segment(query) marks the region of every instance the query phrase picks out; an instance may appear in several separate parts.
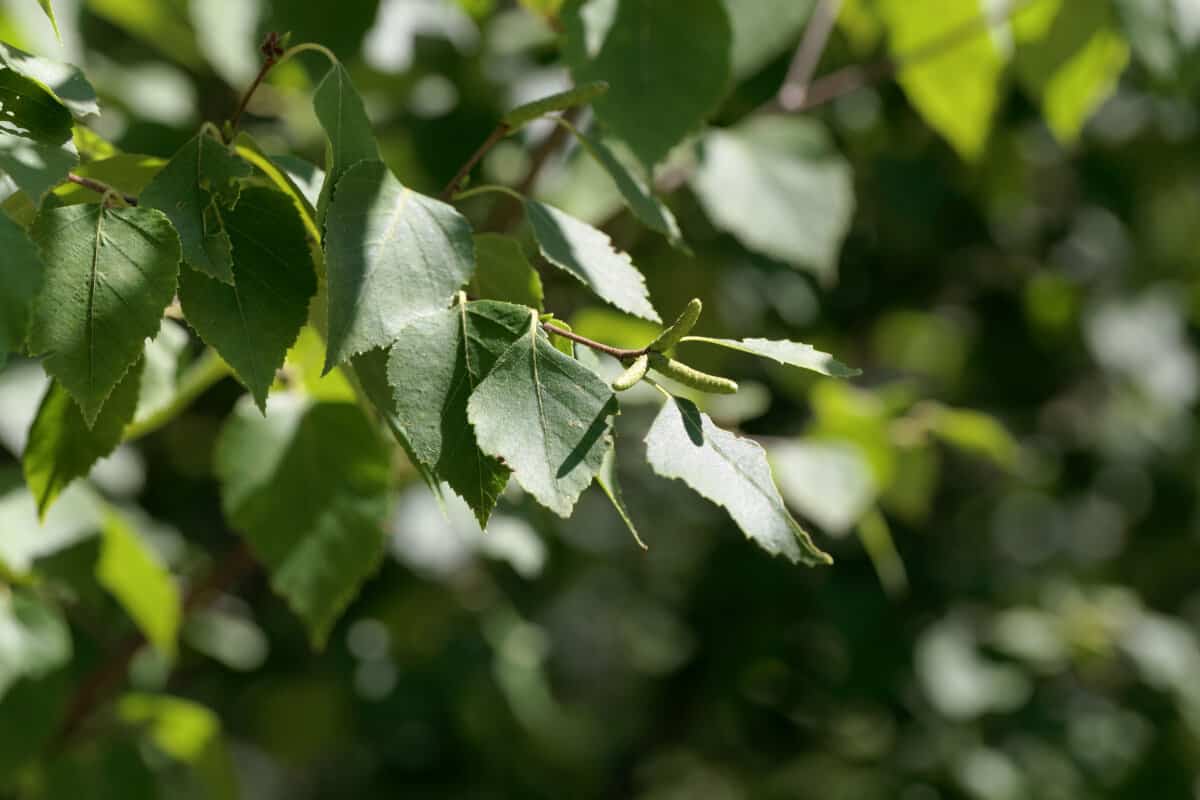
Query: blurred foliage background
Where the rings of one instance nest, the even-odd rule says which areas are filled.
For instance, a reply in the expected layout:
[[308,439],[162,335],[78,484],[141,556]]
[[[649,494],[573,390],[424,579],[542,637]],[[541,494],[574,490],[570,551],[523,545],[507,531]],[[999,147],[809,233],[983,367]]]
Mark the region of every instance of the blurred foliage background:
[[[725,514],[627,456],[621,469],[626,499],[650,550],[640,551],[600,493],[591,491],[568,522],[511,493],[485,535],[453,501],[444,511],[411,473],[396,497],[390,557],[318,653],[261,576],[249,577],[186,622],[181,660],[171,669],[149,648],[135,656],[126,691],[71,747],[35,762],[81,685],[134,628],[89,574],[97,543],[71,513],[98,491],[131,511],[143,535],[185,580],[235,545],[222,518],[210,462],[215,432],[240,392],[227,380],[167,429],[119,451],[62,500],[44,530],[35,525],[16,462],[45,381],[37,365],[16,361],[0,373],[0,557],[8,567],[70,577],[70,667],[34,679],[5,668],[5,628],[0,633],[0,783],[16,796],[321,798],[374,797],[951,799],[1200,798],[1200,566],[1197,324],[1200,320],[1199,4],[1190,0],[1120,0],[1111,9],[1114,29],[1094,67],[1117,83],[1077,138],[1074,130],[1093,109],[1068,86],[1054,108],[1038,109],[1037,66],[997,71],[984,124],[967,101],[934,129],[916,112],[924,85],[963,66],[936,58],[802,115],[822,122],[853,173],[853,198],[824,194],[793,209],[765,245],[743,234],[720,200],[755,204],[735,175],[704,172],[669,195],[691,254],[632,222],[607,177],[571,146],[555,154],[535,191],[607,230],[633,255],[666,317],[695,295],[706,303],[705,334],[807,340],[865,371],[850,383],[795,376],[729,352],[698,363],[738,378],[744,391],[705,410],[768,446],[784,495],[838,562],[824,570],[797,569],[745,542]],[[33,1],[3,0],[0,40],[82,66],[104,101],[95,129],[125,152],[168,157],[206,120],[225,120],[260,63],[256,47],[269,29],[330,46],[349,67],[366,100],[389,165],[411,187],[435,194],[510,107],[570,85],[544,0],[523,5],[496,0],[55,0],[61,45]],[[812,3],[726,0],[747,27],[735,49],[735,75],[714,124],[730,127],[775,95]],[[269,149],[321,160],[323,143],[308,97],[325,64],[302,56],[278,68],[251,105],[246,127]],[[563,278],[547,273],[547,306],[583,333],[617,344],[645,341],[641,324],[592,306]],[[871,2],[846,2],[820,71],[873,61],[889,51]],[[788,259],[789,240],[832,206],[856,207],[840,255]],[[538,124],[494,150],[481,167],[488,181],[518,183],[552,125]],[[911,7],[908,46],[946,29],[955,1]],[[651,393],[627,404],[618,422],[627,451],[638,447],[656,407]],[[1020,42],[1021,27],[1000,25],[983,37]],[[483,198],[465,206],[480,224],[491,211]],[[696,156],[685,146],[663,171]]]

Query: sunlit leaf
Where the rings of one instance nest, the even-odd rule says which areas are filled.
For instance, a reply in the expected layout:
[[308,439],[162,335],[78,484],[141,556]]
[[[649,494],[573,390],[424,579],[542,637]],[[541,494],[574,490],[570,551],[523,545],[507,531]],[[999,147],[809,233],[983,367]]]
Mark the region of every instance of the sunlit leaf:
[[103,523],[100,555],[95,568],[98,582],[115,597],[152,645],[169,661],[175,658],[182,611],[180,592],[167,568],[146,544],[127,519],[115,510],[109,510]]

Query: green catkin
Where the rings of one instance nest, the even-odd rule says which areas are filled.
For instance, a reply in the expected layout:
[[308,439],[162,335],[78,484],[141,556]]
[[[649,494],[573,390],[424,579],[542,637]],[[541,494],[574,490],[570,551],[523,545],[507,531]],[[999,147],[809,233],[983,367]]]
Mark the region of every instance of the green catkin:
[[690,332],[698,320],[702,310],[702,303],[698,298],[694,298],[688,304],[673,324],[664,330],[647,346],[647,350],[660,353],[667,352],[678,344],[680,340]]
[[614,379],[611,385],[614,390],[619,392],[628,390],[641,381],[646,375],[649,363],[649,355],[643,354],[632,361],[624,372]]
[[651,353],[649,360],[649,366],[659,373],[684,385],[707,393],[720,394],[732,394],[737,392],[738,386],[736,382],[726,378],[709,374],[695,369],[685,364],[657,353]]

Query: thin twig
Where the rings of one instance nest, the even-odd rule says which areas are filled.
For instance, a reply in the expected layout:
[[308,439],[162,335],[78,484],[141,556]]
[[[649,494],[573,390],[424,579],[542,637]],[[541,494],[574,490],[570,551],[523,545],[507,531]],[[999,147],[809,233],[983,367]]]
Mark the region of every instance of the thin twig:
[[783,83],[777,95],[780,106],[784,108],[801,104],[806,96],[817,67],[824,52],[837,19],[842,0],[819,0],[805,29],[804,35],[796,51]]
[[506,124],[501,122],[460,168],[451,180],[440,193],[439,198],[443,201],[449,201],[455,194],[471,171],[488,152],[509,133],[510,127]]
[[[52,752],[59,752],[65,748],[100,704],[120,685],[136,655],[148,641],[141,632],[131,635],[118,644],[103,662],[84,679],[75,693],[51,746]],[[243,542],[236,547],[199,582],[191,587],[181,605],[184,616],[203,607],[255,569],[256,565],[248,546]]]
[[620,360],[636,358],[647,353],[649,349],[644,347],[635,349],[619,348],[596,341],[559,327],[551,323],[545,322],[541,325],[547,332],[557,335],[588,347],[594,350],[608,354]]
[[67,181],[83,187],[102,195],[114,195],[121,198],[127,206],[137,206],[138,202],[137,197],[120,192],[110,185],[98,180],[69,172],[67,175]]
[[263,42],[260,48],[264,60],[257,75],[244,93],[238,106],[230,121],[230,131],[237,131],[241,118],[255,92],[271,70],[281,59],[285,52],[279,36],[276,32],[269,32]]

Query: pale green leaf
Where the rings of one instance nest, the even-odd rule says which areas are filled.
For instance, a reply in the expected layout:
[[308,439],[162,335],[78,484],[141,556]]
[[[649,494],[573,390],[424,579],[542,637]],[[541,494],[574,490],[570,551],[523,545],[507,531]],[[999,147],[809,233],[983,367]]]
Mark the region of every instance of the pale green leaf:
[[623,311],[654,322],[662,321],[649,300],[644,278],[626,254],[615,250],[609,237],[599,230],[551,206],[530,199],[525,201],[526,214],[541,254],[551,263],[569,273],[601,298]]
[[627,143],[645,167],[653,167],[678,143],[715,113],[729,83],[732,33],[722,0],[575,0],[564,7],[562,15],[566,35],[564,56],[578,84],[598,80],[608,81],[611,90],[593,103],[597,116],[615,136]]
[[246,537],[258,560],[266,567],[273,587],[307,624],[314,644],[321,647],[337,617],[380,563],[384,544],[383,524],[388,510],[391,459],[372,425],[355,405],[340,403],[315,403],[290,395],[273,396],[265,417],[244,401],[237,406],[218,439],[215,460],[224,510],[231,524]]
[[732,71],[735,78],[741,79],[749,77],[795,46],[815,4],[815,0],[723,0],[732,28]]
[[467,416],[468,399],[507,348],[529,329],[530,309],[523,306],[491,301],[466,302],[417,320],[403,330],[389,357],[388,378],[393,390],[399,423],[407,435],[417,459],[430,468],[470,505],[483,528],[508,480],[508,468],[479,449]]
[[42,197],[67,177],[67,173],[77,164],[78,159],[73,142],[68,140],[61,144],[43,143],[21,136],[0,132],[0,172],[8,174],[20,190],[32,200],[35,206],[40,203]]
[[586,367],[555,349],[541,332],[536,315],[531,314],[528,332],[510,345],[469,399],[468,414],[480,448],[510,468],[521,486],[543,505],[563,517],[569,516],[577,499],[599,471],[610,442],[611,416],[618,411],[613,391]]
[[65,491],[43,520],[39,521],[35,499],[28,489],[21,487],[0,496],[0,562],[4,569],[20,576],[30,576],[38,559],[54,554],[94,535],[99,531],[103,517],[103,501],[87,483],[76,483]]
[[[167,162],[158,157],[136,154],[119,154],[77,166],[72,172],[80,176],[92,178],[110,186],[123,194],[138,196],[143,192]],[[89,188],[74,183],[65,183],[55,188],[54,195],[64,205],[101,202],[103,196]]]
[[329,309],[327,370],[370,349],[390,346],[403,326],[422,316],[447,308],[457,290],[469,280],[474,269],[474,247],[469,224],[452,206],[417,193],[399,183],[382,162],[374,161],[354,165],[337,184],[337,193],[329,209],[326,224],[326,265],[329,294]]
[[692,336],[682,338],[683,342],[698,342],[716,345],[772,360],[782,365],[797,367],[833,377],[851,377],[861,374],[861,371],[844,365],[829,354],[817,350],[810,345],[786,340],[771,340],[756,338],[737,340]]
[[612,446],[605,452],[601,467],[596,476],[596,481],[613,505],[618,514],[630,532],[638,546],[644,549],[648,549],[638,532],[636,527],[627,509],[617,478],[615,441]]
[[4,696],[13,685],[22,680],[41,678],[66,664],[71,657],[72,647],[69,629],[59,613],[31,591],[23,589],[7,590],[0,591],[0,697]]
[[192,268],[228,284],[233,284],[231,244],[225,225],[225,218],[238,199],[240,188],[239,179],[251,175],[250,165],[233,155],[227,148],[202,131],[191,139],[177,152],[140,195],[140,206],[159,209],[170,219],[180,237],[184,262]]
[[1018,78],[1040,103],[1048,125],[1061,143],[1070,144],[1075,141],[1088,118],[1115,89],[1119,78],[1129,61],[1129,47],[1116,26],[1115,16],[1109,3],[1104,0],[1041,0],[1027,10],[1014,16],[1013,29],[1017,42],[1016,65]]
[[46,392],[30,430],[22,461],[26,483],[35,498],[39,515],[42,519],[59,494],[74,480],[86,476],[96,462],[112,453],[121,441],[123,432],[136,410],[143,367],[140,360],[120,381],[93,424],[89,426],[83,417],[78,405],[60,383],[52,381]]
[[925,419],[931,431],[945,442],[964,451],[987,458],[1001,468],[1011,469],[1016,466],[1020,451],[1019,443],[998,419],[976,410],[949,408],[936,403],[920,406],[925,413]]
[[318,119],[328,137],[327,158],[325,168],[326,176],[317,203],[317,225],[323,231],[327,211],[342,178],[350,168],[362,161],[381,161],[381,156],[363,102],[355,89],[347,72],[341,64],[334,64],[313,92],[313,104]]
[[77,205],[43,210],[35,220],[32,231],[46,269],[44,286],[35,301],[29,344],[32,354],[46,354],[43,363],[48,373],[58,379],[80,405],[87,423],[93,424],[109,394],[142,353],[144,342],[158,331],[163,309],[170,303],[175,292],[180,256],[179,241],[168,219],[160,211],[140,208],[109,209],[99,205]]
[[214,800],[235,800],[238,795],[234,766],[221,735],[221,721],[214,712],[190,700],[162,695],[130,693],[122,696],[117,704],[117,716],[121,721],[144,729],[149,740],[160,752],[191,769],[202,787],[200,796]]
[[8,353],[22,351],[28,334],[34,297],[42,283],[44,269],[34,245],[24,230],[6,215],[0,213],[0,265],[0,311],[0,366]]
[[565,110],[589,103],[606,92],[609,86],[604,81],[593,81],[519,106],[511,110],[503,116],[501,122],[512,132],[518,131],[529,123],[549,113]]
[[781,493],[790,505],[829,534],[837,536],[847,534],[871,507],[877,498],[878,490],[871,469],[860,448],[849,442],[832,439],[825,441],[782,441],[768,446],[768,455]]
[[710,131],[702,140],[700,163],[690,182],[706,212],[716,226],[733,234],[748,248],[812,272],[828,282],[836,276],[840,248],[850,226],[855,205],[851,167],[835,150],[821,124],[795,116],[756,117],[734,128]]
[[288,352],[308,317],[308,307],[318,288],[304,226],[289,196],[268,187],[246,188],[236,207],[225,215],[225,224],[232,246],[234,285],[230,286],[187,268],[181,274],[179,293],[185,317],[202,339],[219,353],[253,395],[260,408],[265,408],[266,396]]
[[100,554],[94,570],[99,584],[115,597],[151,644],[168,660],[173,660],[177,652],[178,633],[182,617],[182,604],[179,590],[167,568],[122,515],[110,509],[103,524]]
[[476,268],[471,284],[471,292],[476,297],[520,304],[541,310],[543,306],[543,286],[539,275],[529,262],[519,242],[511,237],[495,234],[477,234],[474,238],[475,246]]
[[881,0],[892,56],[902,62],[897,79],[910,101],[930,126],[944,137],[965,160],[977,160],[983,153],[1000,100],[1005,59],[991,35],[984,31],[942,51],[934,57],[922,57],[905,66],[902,59],[911,52],[918,52],[950,31],[985,17],[990,11],[988,0]]
[[584,148],[612,179],[630,211],[643,224],[667,237],[671,244],[682,245],[682,235],[675,217],[669,208],[654,195],[648,181],[639,168],[625,163],[603,140],[578,130],[572,126],[572,130]]
[[832,563],[832,559],[817,547],[788,511],[774,482],[765,452],[757,443],[720,429],[690,401],[680,398],[670,398],[656,418],[646,437],[647,459],[656,473],[664,477],[682,480],[700,495],[725,508],[747,537],[773,555],[784,555],[791,561],[815,566]]

